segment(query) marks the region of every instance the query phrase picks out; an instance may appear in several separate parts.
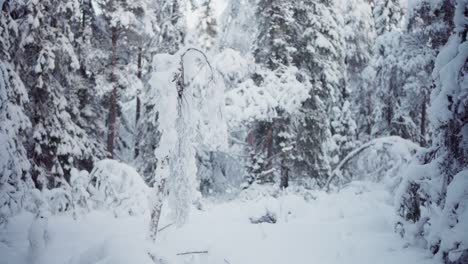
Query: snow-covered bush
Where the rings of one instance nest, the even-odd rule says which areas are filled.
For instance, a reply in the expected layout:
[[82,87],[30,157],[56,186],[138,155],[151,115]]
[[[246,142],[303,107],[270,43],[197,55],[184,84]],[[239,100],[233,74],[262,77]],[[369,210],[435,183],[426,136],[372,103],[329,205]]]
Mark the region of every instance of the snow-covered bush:
[[[142,178],[133,167],[117,161],[106,159],[96,163],[94,168],[89,176],[90,182],[88,188],[90,195],[90,201],[92,209],[112,209],[116,215],[125,214],[139,214],[143,213],[149,208],[148,203],[149,188],[145,183]],[[80,195],[78,191],[77,195]]]

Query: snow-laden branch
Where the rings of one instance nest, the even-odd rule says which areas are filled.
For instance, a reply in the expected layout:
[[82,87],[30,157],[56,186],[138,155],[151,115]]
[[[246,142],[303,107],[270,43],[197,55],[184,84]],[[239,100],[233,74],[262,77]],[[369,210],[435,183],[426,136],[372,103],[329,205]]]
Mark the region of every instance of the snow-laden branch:
[[[396,146],[400,144],[405,145],[405,152],[399,154],[402,156],[408,155],[406,151],[415,149],[419,149],[420,147],[413,143],[409,141],[403,139],[397,136],[389,136],[391,137],[386,137],[374,139],[364,144],[352,151],[344,158],[340,162],[335,168],[330,175],[325,185],[326,190],[329,191],[331,182],[337,177],[342,181],[344,181],[342,171],[345,166],[352,160],[357,157],[363,152],[368,149],[373,147],[377,147],[381,146],[383,148],[390,146]],[[399,146],[395,151],[401,152],[403,150]]]

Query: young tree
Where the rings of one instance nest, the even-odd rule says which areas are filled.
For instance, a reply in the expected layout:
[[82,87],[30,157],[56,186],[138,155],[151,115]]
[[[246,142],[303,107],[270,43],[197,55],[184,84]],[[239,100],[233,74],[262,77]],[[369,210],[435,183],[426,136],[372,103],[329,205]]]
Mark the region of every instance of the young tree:
[[195,178],[197,170],[196,164],[195,149],[198,144],[209,146],[213,149],[224,147],[227,141],[226,130],[223,117],[224,97],[224,88],[205,54],[197,49],[190,48],[173,55],[162,54],[154,57],[154,67],[162,69],[153,73],[150,81],[155,99],[159,102],[153,110],[158,116],[157,125],[161,136],[158,147],[154,153],[158,161],[155,174],[158,193],[155,196],[151,215],[150,232],[150,238],[155,241],[162,205],[162,201],[167,189],[169,193],[169,200],[177,225],[183,225],[187,219],[195,190]]
[[[160,103],[155,96],[152,85],[148,84],[148,80],[155,71],[161,71],[165,69],[156,66],[165,67],[162,64],[148,63],[145,73],[143,74],[144,84],[142,94],[146,96],[142,98],[141,105],[141,112],[139,120],[136,127],[136,136],[135,143],[139,153],[135,153],[135,159],[140,172],[151,187],[154,183],[154,172],[157,165],[157,161],[154,153],[159,144],[160,138],[158,119],[159,114],[156,110]],[[173,54],[178,51],[181,46],[184,45],[185,28],[183,25],[184,18],[180,9],[179,2],[172,0],[161,0],[153,2],[149,12],[154,30],[154,34],[147,46],[144,59],[152,62],[154,54],[166,53]]]

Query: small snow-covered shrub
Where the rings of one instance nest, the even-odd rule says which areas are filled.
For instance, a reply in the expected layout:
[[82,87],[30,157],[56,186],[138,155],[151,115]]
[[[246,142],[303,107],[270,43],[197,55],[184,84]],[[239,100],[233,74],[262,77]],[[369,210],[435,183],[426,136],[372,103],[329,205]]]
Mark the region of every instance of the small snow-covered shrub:
[[90,181],[88,188],[90,195],[90,200],[93,209],[112,209],[117,214],[141,214],[149,207],[148,202],[149,188],[141,177],[134,168],[118,161],[108,159],[97,162],[89,177]]

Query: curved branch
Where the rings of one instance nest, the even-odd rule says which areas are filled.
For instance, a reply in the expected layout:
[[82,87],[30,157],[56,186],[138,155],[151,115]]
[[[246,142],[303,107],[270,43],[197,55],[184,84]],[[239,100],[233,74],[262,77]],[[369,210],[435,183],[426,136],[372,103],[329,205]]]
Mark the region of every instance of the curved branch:
[[[186,56],[188,52],[193,51],[197,52],[201,54],[205,60],[206,64],[209,66],[211,74],[210,81],[213,81],[214,79],[214,72],[213,68],[208,59],[208,58],[204,52],[199,49],[195,48],[189,48],[181,54],[181,65],[182,75],[182,79],[185,80],[184,75],[183,77],[184,71],[184,60],[185,54]],[[185,86],[185,83],[184,84]]]
[[376,144],[376,142],[375,141],[371,141],[362,145],[358,148],[349,153],[337,166],[332,172],[329,177],[325,185],[326,190],[329,191],[331,181],[337,176],[342,177],[341,173],[340,172],[342,167],[348,163],[349,161],[362,152],[372,146]]

